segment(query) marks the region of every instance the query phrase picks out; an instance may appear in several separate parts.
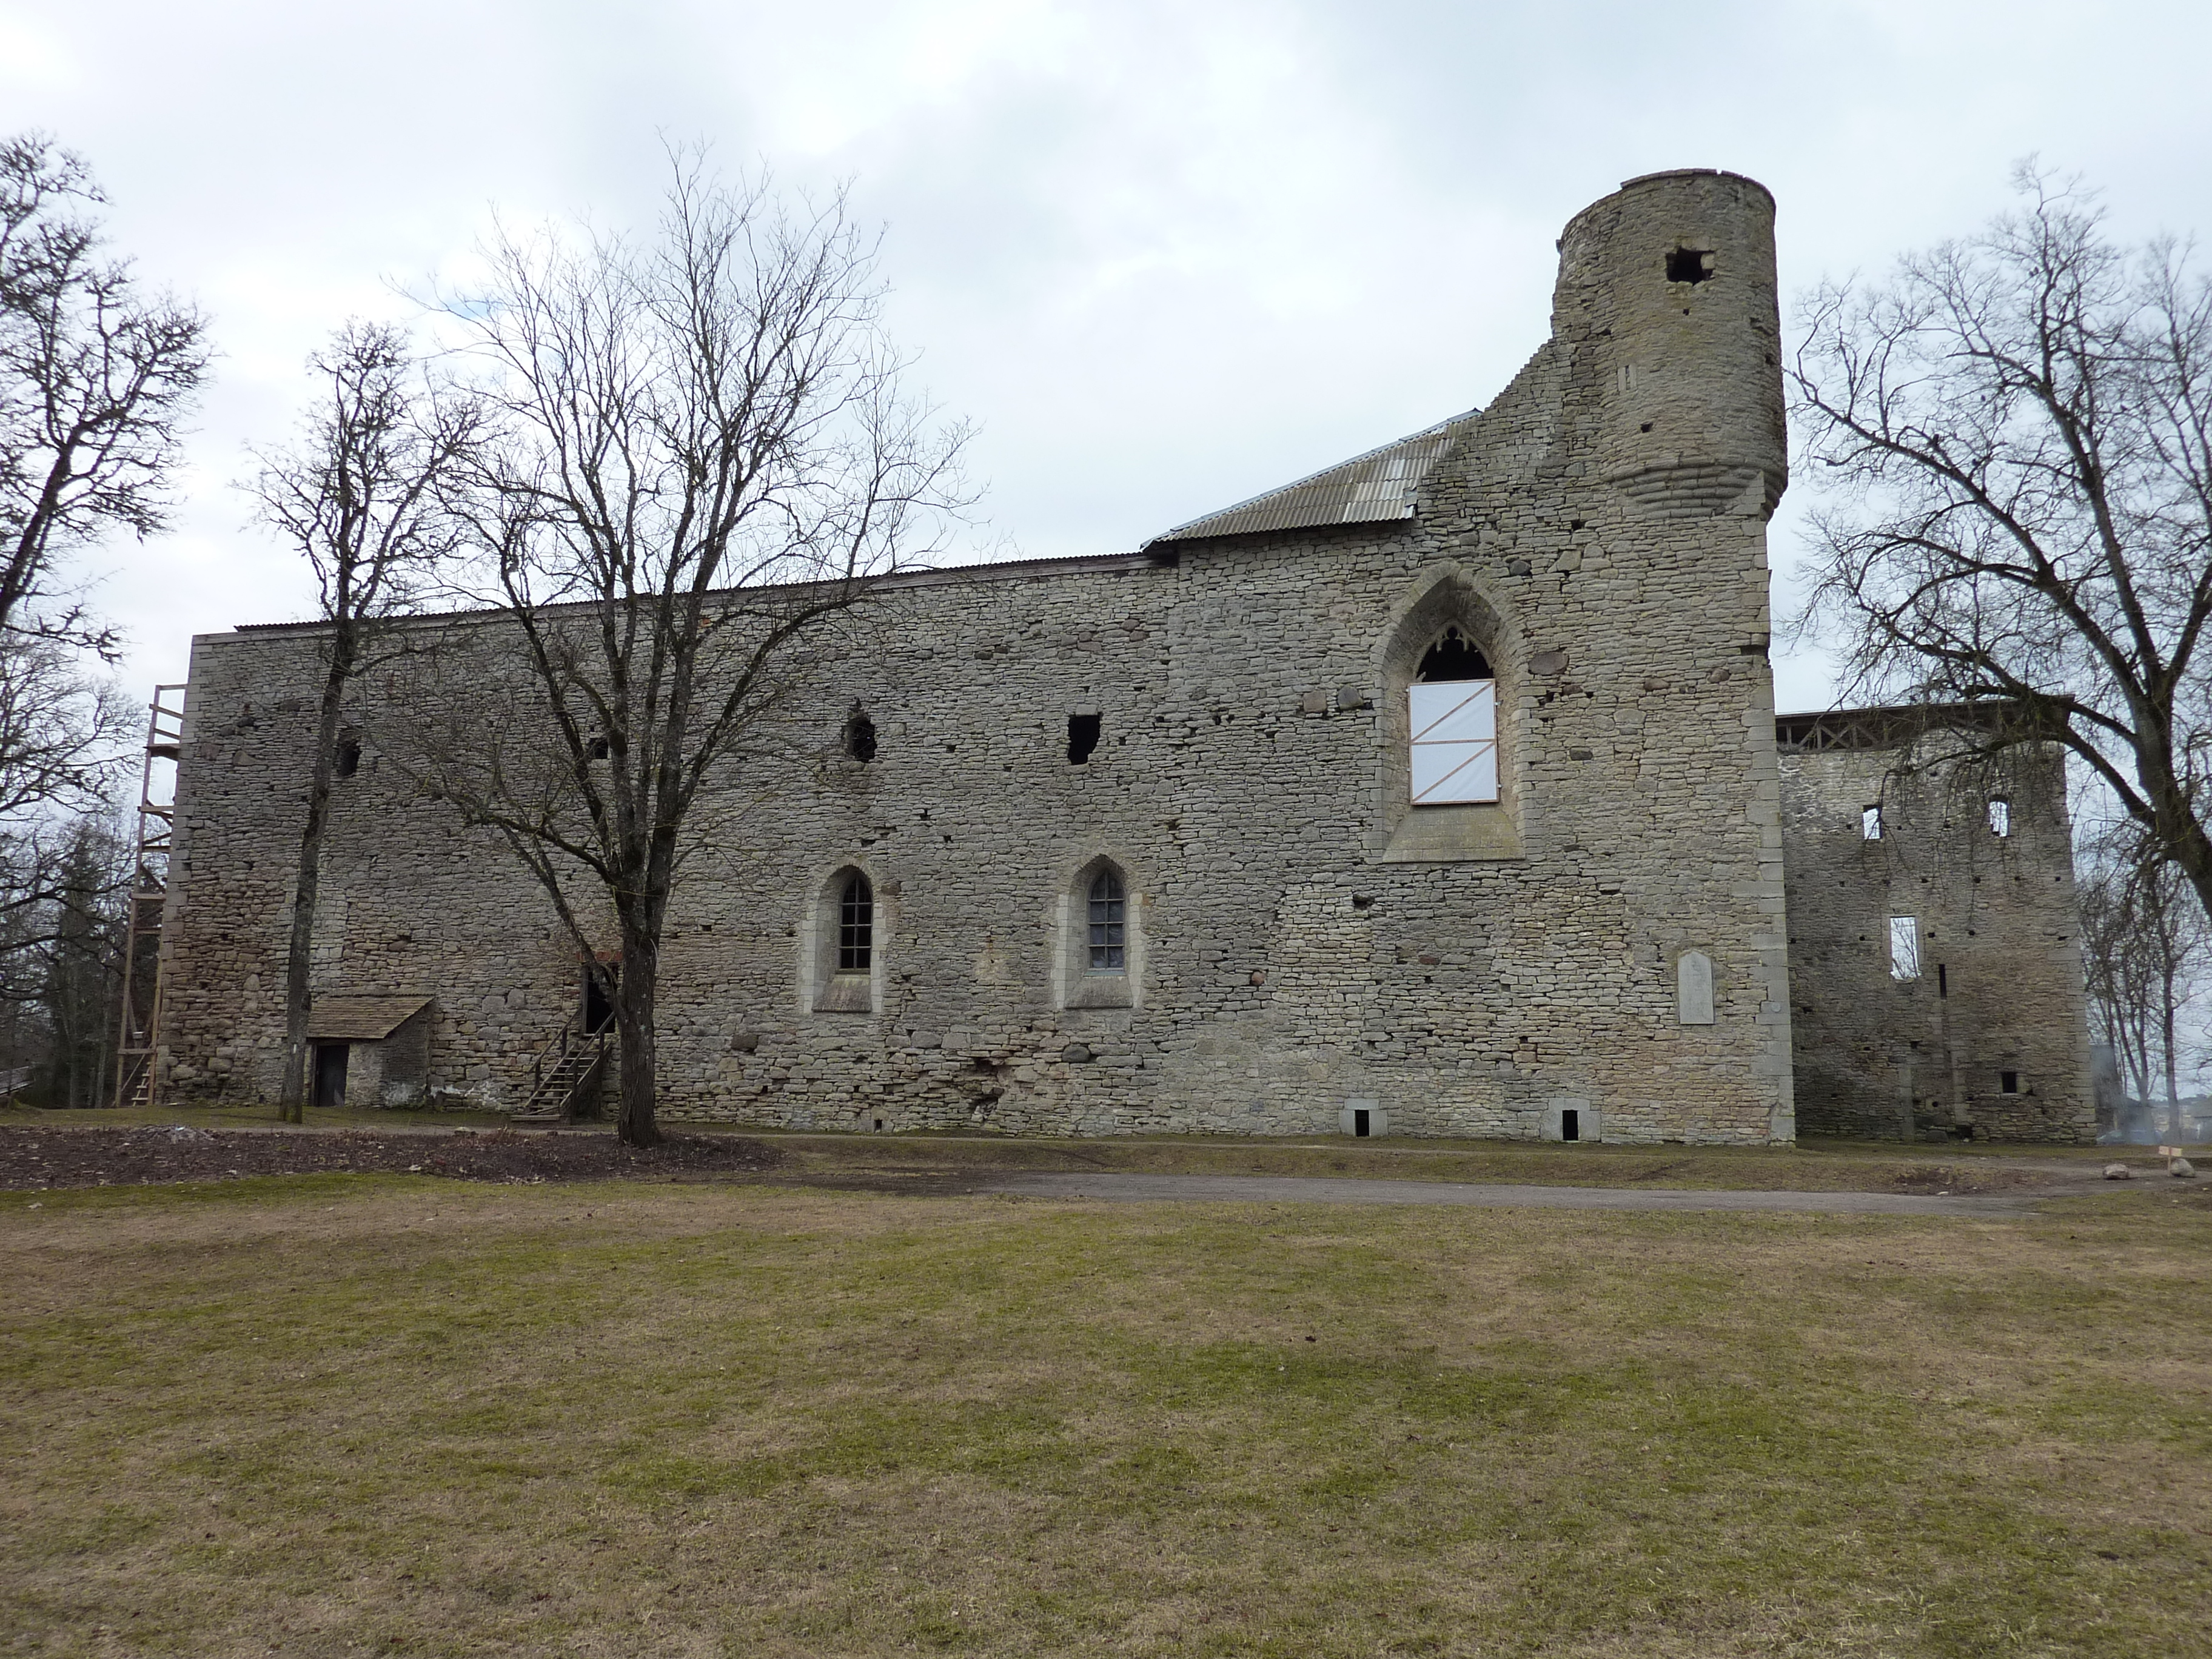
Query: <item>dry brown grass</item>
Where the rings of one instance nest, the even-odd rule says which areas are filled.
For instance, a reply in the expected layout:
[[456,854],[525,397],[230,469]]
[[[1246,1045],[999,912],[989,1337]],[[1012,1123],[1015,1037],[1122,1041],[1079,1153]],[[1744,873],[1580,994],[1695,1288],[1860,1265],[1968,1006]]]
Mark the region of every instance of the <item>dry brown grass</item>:
[[2191,1650],[2212,1608],[2212,1372],[2199,1289],[2212,1210],[2161,1189],[2069,1201],[2033,1219],[1960,1220],[908,1200],[731,1188],[464,1188],[422,1179],[322,1178],[10,1198],[0,1209],[8,1379],[0,1639],[48,1653],[1470,1655],[2133,1655]]

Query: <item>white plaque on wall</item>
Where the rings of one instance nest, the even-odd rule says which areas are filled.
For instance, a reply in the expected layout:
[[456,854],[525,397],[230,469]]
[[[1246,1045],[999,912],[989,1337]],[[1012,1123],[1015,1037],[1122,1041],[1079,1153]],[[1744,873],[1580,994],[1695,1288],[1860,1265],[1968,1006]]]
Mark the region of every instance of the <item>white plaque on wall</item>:
[[1711,1024],[1715,1023],[1712,966],[1710,958],[1703,952],[1692,951],[1682,954],[1677,963],[1678,1022],[1683,1024]]

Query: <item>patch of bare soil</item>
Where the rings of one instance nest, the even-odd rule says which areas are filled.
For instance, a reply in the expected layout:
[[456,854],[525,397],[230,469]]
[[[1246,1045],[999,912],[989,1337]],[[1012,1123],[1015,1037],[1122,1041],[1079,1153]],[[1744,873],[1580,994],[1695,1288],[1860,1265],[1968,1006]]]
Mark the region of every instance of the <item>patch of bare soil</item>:
[[171,1128],[0,1128],[0,1190],[34,1190],[331,1172],[415,1173],[496,1183],[616,1179],[687,1179],[765,1171],[782,1162],[782,1153],[762,1142],[737,1136],[672,1136],[651,1150],[632,1149],[611,1134],[461,1130],[439,1136],[359,1130],[334,1133]]
[[1885,1184],[1887,1191],[1928,1195],[1998,1193],[2051,1185],[2051,1176],[2045,1170],[2008,1167],[1994,1159],[1959,1165],[1935,1164],[1895,1171]]

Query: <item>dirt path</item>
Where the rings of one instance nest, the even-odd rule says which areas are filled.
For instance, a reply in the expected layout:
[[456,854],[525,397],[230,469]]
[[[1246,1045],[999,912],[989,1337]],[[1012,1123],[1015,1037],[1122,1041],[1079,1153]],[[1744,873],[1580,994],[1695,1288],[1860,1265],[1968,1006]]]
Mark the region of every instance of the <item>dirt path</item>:
[[[956,1179],[936,1176],[870,1182],[867,1189],[992,1194],[1037,1199],[1098,1200],[1120,1202],[1191,1201],[1431,1205],[1624,1211],[1781,1212],[1924,1216],[2010,1216],[2031,1213],[2045,1192],[2001,1197],[1937,1196],[1852,1191],[1746,1191],[1572,1187],[1526,1184],[1486,1184],[1298,1176],[1116,1174],[999,1174],[980,1170]],[[817,1177],[806,1184],[836,1185],[834,1178]]]

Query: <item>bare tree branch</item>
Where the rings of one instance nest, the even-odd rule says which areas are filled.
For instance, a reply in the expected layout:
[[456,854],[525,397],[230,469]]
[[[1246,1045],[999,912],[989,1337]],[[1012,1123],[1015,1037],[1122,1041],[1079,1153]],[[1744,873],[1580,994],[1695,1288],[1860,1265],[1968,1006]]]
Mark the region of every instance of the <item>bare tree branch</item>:
[[1996,742],[2046,738],[2064,743],[2138,827],[2143,855],[2174,864],[2212,912],[2212,845],[2204,789],[2212,719],[2201,654],[2212,609],[2212,286],[2187,271],[2187,249],[2163,242],[2130,253],[2106,240],[2093,198],[2024,163],[2015,180],[2031,204],[1974,237],[1906,258],[1885,285],[1826,284],[1803,302],[1802,345],[1787,372],[1807,475],[1826,497],[1814,522],[1817,579],[1799,631],[1831,633],[1844,643],[1851,693],[1913,702],[2008,701],[2020,718],[1988,726]]
[[[443,304],[472,370],[487,439],[454,502],[477,555],[469,597],[500,614],[501,632],[458,624],[438,636],[447,652],[476,653],[471,670],[416,664],[415,763],[425,787],[503,836],[536,877],[587,960],[596,960],[594,926],[564,884],[578,875],[599,884],[618,946],[623,1136],[635,1145],[656,1140],[653,1027],[659,946],[671,892],[703,812],[723,822],[743,792],[729,778],[745,734],[810,672],[810,641],[844,620],[883,577],[933,557],[971,500],[957,468],[967,433],[901,390],[908,363],[884,337],[876,241],[850,223],[843,195],[793,207],[761,179],[726,184],[693,152],[672,155],[672,179],[658,234],[645,242],[599,234],[495,234],[485,291]],[[513,714],[466,708],[453,690],[519,653],[528,688],[505,699]]]

